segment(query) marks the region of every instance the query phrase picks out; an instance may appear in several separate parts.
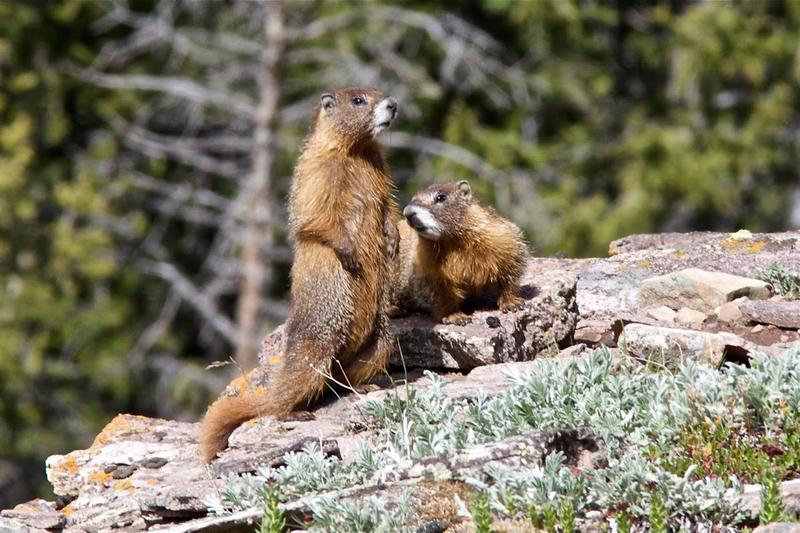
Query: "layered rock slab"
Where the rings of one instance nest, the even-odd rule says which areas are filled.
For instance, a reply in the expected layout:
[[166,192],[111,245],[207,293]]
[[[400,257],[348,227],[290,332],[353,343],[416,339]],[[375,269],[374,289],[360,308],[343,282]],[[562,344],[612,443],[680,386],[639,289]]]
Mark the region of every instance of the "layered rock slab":
[[[390,330],[396,339],[396,348],[390,363],[397,366],[445,369],[468,369],[490,364],[531,360],[542,351],[556,353],[572,339],[578,319],[578,308],[576,298],[577,274],[543,269],[539,265],[548,261],[532,259],[522,280],[520,294],[524,302],[522,310],[501,314],[491,298],[475,303],[469,314],[470,322],[463,326],[441,324],[426,316],[415,314],[390,321]],[[285,348],[285,328],[279,327],[264,339],[259,355],[260,362],[267,375]],[[266,379],[254,376],[255,382],[266,383]]]

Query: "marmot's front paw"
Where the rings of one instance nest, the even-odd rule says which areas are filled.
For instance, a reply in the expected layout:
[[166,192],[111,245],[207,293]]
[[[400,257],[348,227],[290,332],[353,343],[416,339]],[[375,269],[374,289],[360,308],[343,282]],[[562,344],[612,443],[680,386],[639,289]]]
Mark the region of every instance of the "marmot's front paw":
[[391,318],[396,318],[405,316],[408,312],[406,310],[398,306],[394,305],[389,305],[385,310],[386,315]]
[[359,262],[355,257],[353,251],[341,248],[335,248],[334,250],[343,268],[347,271],[354,275],[359,275],[362,270],[361,264]]
[[518,296],[512,296],[514,297],[502,298],[498,300],[498,307],[501,312],[509,312],[518,311],[522,309],[524,305],[524,300]]
[[459,311],[446,316],[441,319],[442,323],[450,325],[457,325],[462,326],[467,324],[471,322],[470,317],[464,313]]

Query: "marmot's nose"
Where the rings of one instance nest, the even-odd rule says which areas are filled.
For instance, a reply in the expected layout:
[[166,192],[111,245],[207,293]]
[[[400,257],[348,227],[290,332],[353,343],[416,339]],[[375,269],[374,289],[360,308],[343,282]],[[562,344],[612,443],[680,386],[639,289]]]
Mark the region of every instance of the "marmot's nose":
[[406,218],[410,218],[414,213],[414,209],[409,205],[408,205],[404,208],[403,212],[403,216]]
[[387,99],[386,97],[386,107],[394,113],[398,112],[397,111],[397,103],[396,99],[392,97],[388,97]]

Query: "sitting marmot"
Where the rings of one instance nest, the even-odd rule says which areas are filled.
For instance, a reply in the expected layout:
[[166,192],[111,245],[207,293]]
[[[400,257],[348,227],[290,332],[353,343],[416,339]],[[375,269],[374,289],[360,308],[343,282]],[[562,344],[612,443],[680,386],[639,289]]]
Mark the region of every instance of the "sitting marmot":
[[400,253],[393,263],[392,293],[390,314],[397,316],[411,310],[430,312],[439,322],[464,325],[470,319],[460,308],[468,298],[478,298],[490,291],[496,292],[500,311],[516,310],[522,306],[522,299],[518,296],[520,280],[526,265],[528,250],[519,228],[473,197],[469,183],[464,181],[433,185],[417,193],[403,211],[407,224],[400,224]]

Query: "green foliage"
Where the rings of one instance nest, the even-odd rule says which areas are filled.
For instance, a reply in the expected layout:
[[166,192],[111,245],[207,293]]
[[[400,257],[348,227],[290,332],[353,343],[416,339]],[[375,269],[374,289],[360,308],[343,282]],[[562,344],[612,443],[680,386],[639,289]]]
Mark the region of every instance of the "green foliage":
[[667,533],[669,529],[668,510],[666,507],[664,499],[659,490],[655,490],[651,493],[651,497],[649,513],[649,519],[650,531],[653,533]]
[[781,489],[781,477],[772,470],[767,468],[764,473],[761,482],[761,507],[759,515],[759,521],[761,525],[766,525],[773,522],[778,522],[783,520],[787,517],[784,511],[783,497]]
[[786,296],[793,299],[800,299],[800,265],[793,270],[779,264],[773,264],[759,271],[757,278],[771,284],[775,293]]
[[615,515],[618,533],[631,533],[632,529],[632,518],[630,513],[626,509],[619,512]]
[[280,506],[280,500],[278,491],[272,484],[265,484],[266,488],[266,492],[264,496],[264,513],[261,520],[259,533],[284,533],[286,526],[286,519],[284,511]]
[[[479,474],[464,480],[477,491],[470,510],[476,524],[485,523],[486,513],[517,519],[527,514],[534,527],[563,531],[576,530],[588,509],[600,509],[615,517],[620,530],[632,530],[634,518],[657,531],[666,531],[674,522],[686,527],[736,525],[743,515],[729,495],[742,489],[737,476],[755,465],[735,460],[729,470],[704,470],[686,457],[687,449],[732,446],[731,442],[716,439],[714,431],[703,435],[709,441],[686,448],[684,436],[705,420],[736,420],[738,436],[768,435],[794,450],[784,454],[768,453],[756,465],[785,473],[796,457],[798,439],[796,414],[800,401],[800,352],[796,349],[778,357],[754,357],[751,368],[730,365],[721,371],[687,361],[673,373],[655,373],[636,366],[618,371],[608,351],[599,350],[580,361],[560,366],[549,361],[539,361],[529,375],[509,375],[515,386],[492,399],[454,400],[443,392],[441,379],[429,373],[430,386],[422,391],[398,391],[364,407],[377,434],[347,466],[335,457],[325,457],[318,446],[308,445],[302,452],[287,455],[285,467],[260,469],[257,477],[230,478],[221,501],[208,503],[220,512],[259,505],[259,483],[274,483],[283,494],[293,497],[379,482],[385,473],[407,464],[408,460],[493,442],[510,436],[568,427],[588,427],[604,440],[607,447],[607,466],[581,471],[567,466],[562,452],[548,454],[540,466],[513,469],[490,464]],[[726,455],[702,461],[726,461]],[[758,444],[766,452],[772,448]]]
[[471,501],[470,510],[471,517],[477,533],[491,533],[494,531],[492,527],[492,516],[489,499],[485,493],[478,491],[473,494]]
[[562,533],[573,533],[576,531],[575,516],[575,504],[573,498],[564,498],[562,502],[559,512]]

